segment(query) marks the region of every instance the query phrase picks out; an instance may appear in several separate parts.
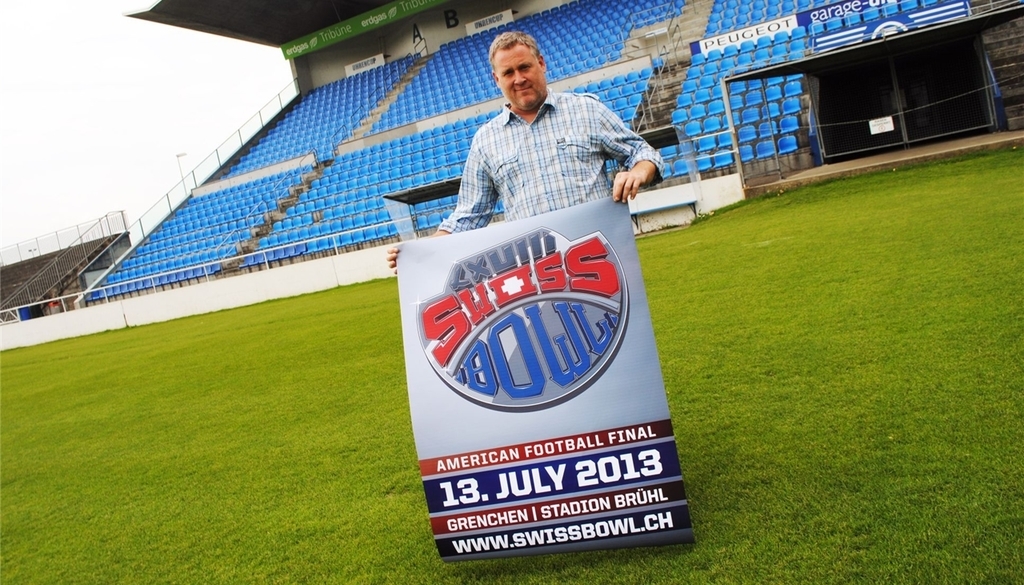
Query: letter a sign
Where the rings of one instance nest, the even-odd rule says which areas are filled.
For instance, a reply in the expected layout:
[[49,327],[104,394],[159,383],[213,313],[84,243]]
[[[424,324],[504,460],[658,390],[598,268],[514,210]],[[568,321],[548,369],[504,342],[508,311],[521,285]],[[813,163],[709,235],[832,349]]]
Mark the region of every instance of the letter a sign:
[[449,561],[694,542],[690,516],[627,206],[607,199],[449,237],[424,239],[402,244],[399,284],[405,356],[412,421],[431,526],[440,556]]

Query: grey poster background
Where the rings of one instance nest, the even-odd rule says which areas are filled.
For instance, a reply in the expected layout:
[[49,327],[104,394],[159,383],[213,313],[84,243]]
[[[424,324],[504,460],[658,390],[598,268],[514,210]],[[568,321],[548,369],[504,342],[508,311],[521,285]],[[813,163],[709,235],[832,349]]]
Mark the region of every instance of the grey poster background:
[[[421,239],[401,244],[399,267],[399,289],[409,400],[419,460],[660,420],[670,418],[628,207],[609,198],[521,220],[445,237]],[[629,317],[621,347],[603,375],[582,393],[565,402],[543,410],[526,412],[502,412],[472,403],[448,387],[433,370],[419,342],[418,304],[443,292],[451,266],[460,259],[541,227],[556,231],[572,241],[600,231],[615,251],[629,291]]]

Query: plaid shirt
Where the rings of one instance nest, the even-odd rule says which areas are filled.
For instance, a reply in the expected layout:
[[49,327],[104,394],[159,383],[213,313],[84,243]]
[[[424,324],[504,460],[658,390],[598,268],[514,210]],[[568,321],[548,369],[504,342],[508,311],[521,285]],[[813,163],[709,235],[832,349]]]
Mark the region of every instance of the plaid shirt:
[[654,183],[659,182],[663,173],[663,162],[659,153],[648,144],[593,95],[549,92],[533,123],[529,124],[506,108],[496,117],[481,127],[475,136],[464,169],[457,207],[450,217],[440,223],[440,229],[454,233],[480,228],[489,223],[499,198],[503,200],[506,219],[512,221],[610,196],[612,184],[605,172],[605,161],[612,158],[628,169],[644,159],[654,163],[658,170]]

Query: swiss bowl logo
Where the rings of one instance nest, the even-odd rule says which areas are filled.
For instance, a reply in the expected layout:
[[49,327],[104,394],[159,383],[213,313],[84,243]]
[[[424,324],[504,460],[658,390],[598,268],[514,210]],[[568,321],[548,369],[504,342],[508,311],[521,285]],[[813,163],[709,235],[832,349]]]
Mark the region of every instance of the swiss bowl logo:
[[542,228],[454,262],[442,294],[421,303],[418,308],[421,343],[428,361],[442,380],[460,396],[487,407],[503,410],[538,410],[564,402],[584,391],[612,362],[621,342],[627,323],[628,295],[621,268],[613,249],[600,232],[571,241],[556,232]]

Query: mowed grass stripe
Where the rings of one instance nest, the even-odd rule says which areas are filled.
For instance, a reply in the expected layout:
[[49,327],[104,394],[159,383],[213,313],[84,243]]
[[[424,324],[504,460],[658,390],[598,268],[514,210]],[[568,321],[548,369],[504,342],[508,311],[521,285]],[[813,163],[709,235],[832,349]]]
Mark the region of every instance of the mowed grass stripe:
[[574,554],[447,565],[438,560],[428,525],[408,415],[395,280],[378,281],[250,307],[6,352],[0,356],[0,509],[3,581],[11,583],[187,582],[488,583],[640,583],[1019,582],[1024,571],[1024,416],[1024,265],[1024,156],[1013,150],[828,183],[740,205],[692,227],[638,241],[698,541],[698,545]]

